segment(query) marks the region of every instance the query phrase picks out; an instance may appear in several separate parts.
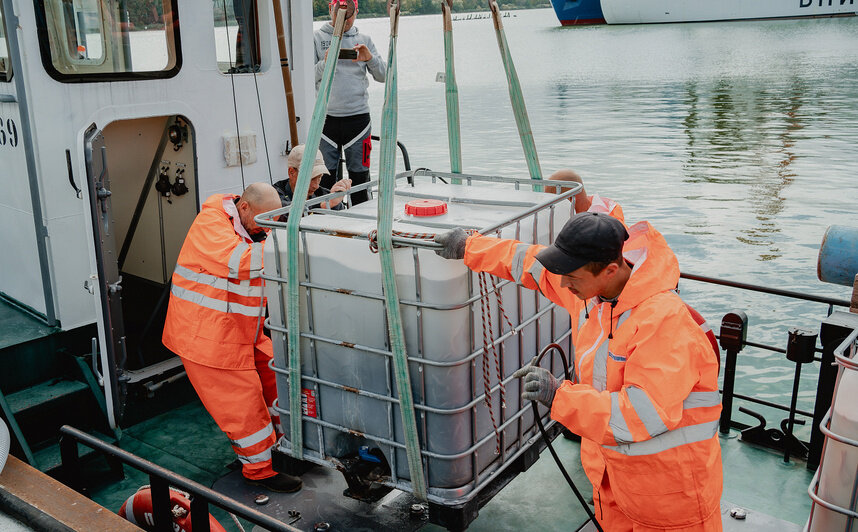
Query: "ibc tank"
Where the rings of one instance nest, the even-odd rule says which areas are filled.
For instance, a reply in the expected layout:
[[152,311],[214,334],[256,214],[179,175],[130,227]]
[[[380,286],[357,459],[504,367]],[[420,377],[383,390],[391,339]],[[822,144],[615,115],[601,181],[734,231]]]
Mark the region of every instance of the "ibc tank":
[[[569,316],[538,293],[495,278],[502,297],[502,305],[517,334],[499,311],[495,294],[486,297],[490,305],[489,338],[496,343],[505,387],[506,408],[502,408],[494,355],[489,355],[492,408],[504,451],[496,455],[496,432],[484,400],[483,367],[483,332],[478,275],[468,270],[461,261],[441,259],[430,248],[398,247],[393,252],[420,443],[431,501],[449,504],[466,500],[496,472],[526,450],[537,431],[529,404],[522,404],[520,382],[509,377],[550,342],[558,341],[569,352]],[[410,492],[409,473],[389,347],[379,257],[370,250],[367,240],[342,236],[356,233],[366,234],[376,228],[377,201],[371,200],[341,213],[305,216],[301,221],[300,289],[304,460],[331,466],[343,456],[356,454],[362,445],[380,449],[391,466],[391,478],[384,483]],[[498,231],[505,238],[549,244],[570,215],[568,200],[549,194],[508,188],[424,183],[395,189],[394,232],[439,233],[455,226],[485,228],[534,210],[529,216]],[[277,269],[286,265],[286,229],[276,229],[265,247],[265,271],[281,420],[285,435],[279,442],[279,450],[290,453],[288,351],[285,335],[285,272]],[[428,218],[405,215],[405,202],[426,197],[445,199],[448,213]],[[562,367],[555,357],[546,357],[542,365],[562,376]],[[541,409],[544,421],[548,422],[547,409]]]

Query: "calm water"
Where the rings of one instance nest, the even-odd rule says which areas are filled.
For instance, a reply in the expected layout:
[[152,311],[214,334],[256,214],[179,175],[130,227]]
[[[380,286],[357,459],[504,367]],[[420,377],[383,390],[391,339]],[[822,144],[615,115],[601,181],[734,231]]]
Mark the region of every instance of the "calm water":
[[[821,283],[816,277],[817,251],[825,230],[830,224],[856,225],[858,162],[858,19],[834,19],[630,26],[561,28],[550,9],[516,11],[503,23],[521,81],[544,175],[563,167],[574,168],[583,176],[588,189],[620,201],[629,221],[649,220],[660,230],[677,253],[683,271],[849,299],[849,288]],[[526,177],[526,170],[491,20],[454,22],[457,79],[460,95],[464,172]],[[443,83],[434,81],[444,64],[440,15],[401,18],[399,42],[399,138],[409,149],[413,166],[449,171]],[[724,312],[747,308],[751,324],[749,337],[784,347],[787,327],[800,326],[817,330],[827,306],[738,292],[683,280],[682,294],[717,327]],[[779,354],[745,349],[740,360],[738,391],[786,401],[792,385],[792,370]],[[389,21],[369,18],[356,23],[387,58]],[[817,372],[804,370],[800,408],[811,408]],[[384,85],[372,83],[370,92],[374,124],[380,124]]]

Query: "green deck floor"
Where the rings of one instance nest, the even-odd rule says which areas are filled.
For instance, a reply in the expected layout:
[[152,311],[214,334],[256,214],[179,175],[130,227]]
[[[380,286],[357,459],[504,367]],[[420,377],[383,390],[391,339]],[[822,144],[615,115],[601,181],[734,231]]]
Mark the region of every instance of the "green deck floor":
[[[120,447],[207,486],[230,471],[227,467],[234,459],[229,442],[198,402],[193,402],[124,430]],[[783,463],[781,455],[740,442],[735,433],[727,438],[721,438],[725,479],[723,499],[736,503],[751,511],[769,515],[799,525],[804,525],[811,508],[807,488],[812,476],[802,462]],[[545,451],[533,467],[515,479],[482,509],[468,530],[481,531],[506,531],[574,529],[585,521],[586,515],[579,506],[549,454]],[[126,466],[126,479],[93,492],[93,499],[115,512],[127,497],[149,481],[145,475]],[[588,499],[590,495],[590,486],[580,465],[578,444],[560,437],[555,442],[555,446],[568,471]],[[238,530],[225,513],[213,510],[215,516],[227,530]],[[441,530],[433,525],[426,525],[425,530]],[[244,526],[249,531],[254,527]]]
[[57,329],[46,325],[32,316],[8,303],[5,299],[0,298],[0,349],[30,341],[47,336],[57,331]]

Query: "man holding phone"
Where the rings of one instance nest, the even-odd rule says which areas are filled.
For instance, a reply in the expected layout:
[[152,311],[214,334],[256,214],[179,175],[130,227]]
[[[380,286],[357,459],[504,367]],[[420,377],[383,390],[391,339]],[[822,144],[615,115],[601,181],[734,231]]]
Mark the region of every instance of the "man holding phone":
[[[329,175],[323,176],[321,186],[329,188],[344,176],[338,175],[340,150],[344,150],[348,176],[354,186],[367,182],[369,178],[371,143],[371,124],[368,97],[368,72],[377,82],[384,82],[386,77],[386,63],[379,55],[370,37],[360,33],[354,25],[358,11],[358,0],[330,0],[329,6],[332,22],[327,23],[314,33],[315,67],[316,90],[319,88],[334,30],[333,22],[335,16],[346,16],[344,30],[320,146]],[[351,195],[352,204],[357,204],[367,200],[368,196],[364,190]]]

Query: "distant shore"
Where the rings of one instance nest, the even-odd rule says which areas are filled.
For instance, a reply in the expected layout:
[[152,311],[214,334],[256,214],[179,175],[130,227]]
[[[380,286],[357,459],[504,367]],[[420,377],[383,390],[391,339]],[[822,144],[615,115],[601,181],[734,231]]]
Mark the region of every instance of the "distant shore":
[[[466,19],[468,15],[481,14],[486,14],[491,12],[487,7],[483,9],[459,12],[453,11],[452,16],[454,21]],[[523,6],[505,6],[501,8],[501,12],[532,9],[542,9],[551,7],[551,3],[547,1],[543,4],[529,7]],[[388,13],[361,10],[359,14],[359,18],[371,18],[386,17]],[[409,11],[402,11],[400,16],[416,16],[423,15],[440,14],[440,7],[438,11],[428,13]],[[314,21],[322,21],[329,20],[329,16],[326,15],[314,16]]]

